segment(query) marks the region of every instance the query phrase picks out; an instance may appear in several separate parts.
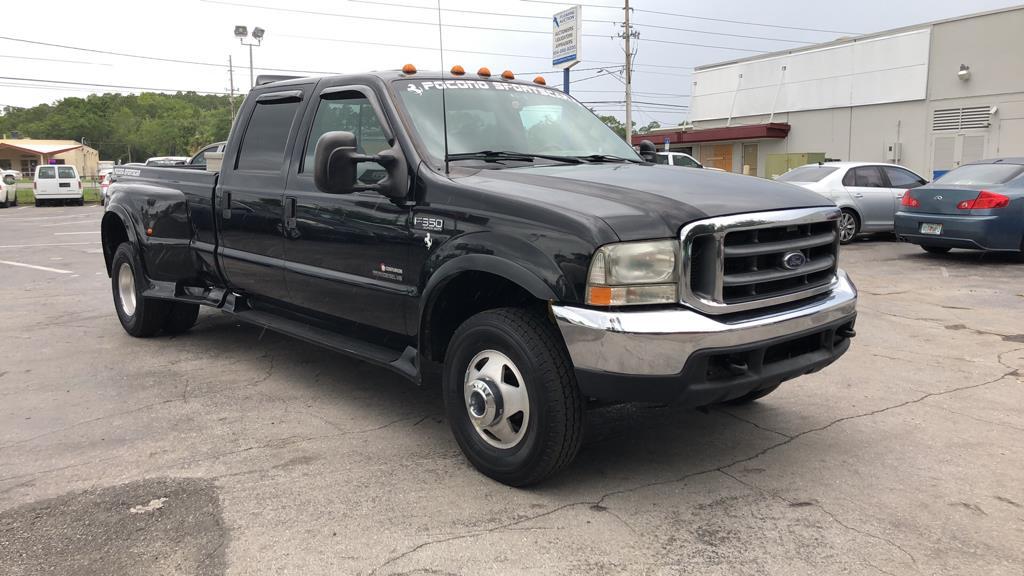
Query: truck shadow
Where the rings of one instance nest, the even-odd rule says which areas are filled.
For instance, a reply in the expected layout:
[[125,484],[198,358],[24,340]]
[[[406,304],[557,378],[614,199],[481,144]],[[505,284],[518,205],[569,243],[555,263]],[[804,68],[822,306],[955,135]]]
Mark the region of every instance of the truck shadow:
[[[367,425],[416,427],[416,438],[407,449],[459,455],[458,446],[449,431],[439,386],[418,386],[386,369],[268,331],[236,322],[228,315],[204,314],[192,333],[178,337],[199,348],[225,348],[222,355],[238,357],[238,362],[251,362],[253,357],[273,356],[273,378],[281,382],[255,382],[259,386],[273,386],[269,393],[282,396],[285,402],[303,404],[316,397],[316,413],[325,420],[344,420],[356,412]],[[675,475],[744,458],[784,438],[780,435],[764,430],[716,408],[698,409],[666,405],[623,404],[588,409],[584,441],[578,457],[571,467],[534,489],[548,493],[577,493],[580,486],[595,485],[607,487],[630,482]],[[445,465],[479,477],[482,482],[492,481],[476,473],[461,455]],[[766,404],[738,411],[781,410],[780,419],[786,410]],[[373,436],[353,438],[352,442],[374,442]]]

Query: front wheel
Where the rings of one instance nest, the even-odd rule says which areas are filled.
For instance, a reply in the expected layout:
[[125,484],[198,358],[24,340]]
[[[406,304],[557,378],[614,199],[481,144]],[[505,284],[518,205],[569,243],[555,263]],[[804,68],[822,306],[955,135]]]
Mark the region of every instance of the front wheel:
[[852,210],[844,208],[841,213],[838,224],[841,244],[849,244],[859,232],[860,226],[859,218]]
[[169,312],[169,302],[142,296],[143,276],[135,248],[128,241],[119,245],[112,260],[111,275],[113,298],[117,314],[122,326],[127,333],[136,337],[148,337],[154,335],[163,327]]
[[555,329],[542,315],[525,309],[504,308],[480,312],[463,323],[453,335],[446,355],[443,388],[446,411],[454,436],[466,457],[483,474],[508,485],[523,486],[539,482],[567,465],[577,454],[582,437],[583,403],[568,354]]

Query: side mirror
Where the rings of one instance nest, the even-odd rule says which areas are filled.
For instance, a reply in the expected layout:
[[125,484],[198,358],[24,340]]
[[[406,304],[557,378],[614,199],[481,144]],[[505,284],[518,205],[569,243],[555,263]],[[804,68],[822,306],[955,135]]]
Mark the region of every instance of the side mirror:
[[[407,177],[404,158],[397,149],[386,150],[377,155],[358,154],[356,138],[352,132],[333,131],[324,133],[318,140],[315,148],[314,165],[314,180],[318,189],[326,193],[346,194],[358,191],[374,191],[392,199],[399,199],[405,197]],[[387,171],[387,176],[374,184],[358,184],[356,166],[364,162],[377,162]]]
[[652,163],[656,161],[657,157],[657,149],[653,142],[645,139],[639,143],[639,155],[645,160]]

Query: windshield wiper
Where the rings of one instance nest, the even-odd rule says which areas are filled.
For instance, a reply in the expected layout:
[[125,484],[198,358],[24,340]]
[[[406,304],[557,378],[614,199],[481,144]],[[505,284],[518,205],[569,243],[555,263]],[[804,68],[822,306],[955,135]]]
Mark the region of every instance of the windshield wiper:
[[535,159],[541,159],[557,161],[572,164],[579,164],[583,161],[575,157],[528,153],[524,152],[483,150],[485,151],[451,154],[447,156],[447,161],[453,161],[475,159],[491,162],[505,160],[531,162]]
[[600,154],[590,154],[592,155],[580,156],[576,156],[576,158],[592,162],[621,162],[642,163],[642,161],[612,155]]

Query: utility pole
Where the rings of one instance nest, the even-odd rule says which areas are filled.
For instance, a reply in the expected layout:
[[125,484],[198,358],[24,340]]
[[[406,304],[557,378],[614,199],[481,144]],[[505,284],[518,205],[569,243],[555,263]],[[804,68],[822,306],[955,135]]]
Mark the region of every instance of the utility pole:
[[235,89],[233,79],[233,64],[232,57],[233,56],[229,55],[229,102],[231,114],[231,119],[234,120],[234,95]]
[[629,0],[624,0],[624,13],[623,32],[621,36],[624,40],[625,62],[625,123],[626,139],[627,143],[631,145],[631,138],[633,130],[631,105],[632,101],[631,87],[632,67],[632,62],[631,39],[636,37],[631,29],[630,18],[631,9],[629,5]]
[[249,50],[249,60],[250,82],[250,88],[254,88],[253,64],[253,44],[248,44]]

